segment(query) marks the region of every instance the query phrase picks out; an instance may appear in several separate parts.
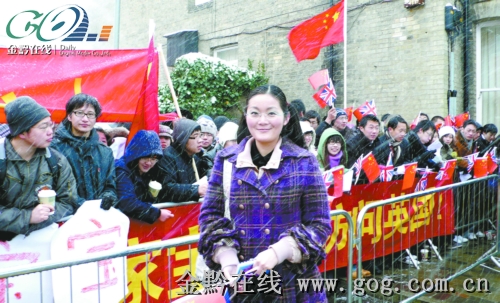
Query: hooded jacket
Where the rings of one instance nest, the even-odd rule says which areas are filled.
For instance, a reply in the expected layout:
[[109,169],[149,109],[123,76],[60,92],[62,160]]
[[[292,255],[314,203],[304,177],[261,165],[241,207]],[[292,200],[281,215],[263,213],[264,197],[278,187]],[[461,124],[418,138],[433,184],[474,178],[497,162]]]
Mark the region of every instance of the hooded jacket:
[[66,121],[56,130],[55,137],[51,146],[60,152],[68,159],[77,183],[77,188],[80,205],[87,200],[101,199],[105,197],[112,197],[115,201],[117,197],[116,191],[114,159],[112,150],[99,141],[99,136],[93,128],[88,138],[73,136],[71,130],[71,122]]
[[158,170],[156,165],[147,173],[140,175],[137,165],[140,158],[153,156],[159,158],[163,156],[161,145],[158,135],[152,131],[140,130],[132,139],[126,149],[122,158],[116,160],[116,173],[118,201],[116,207],[129,217],[152,224],[160,217],[160,210],[152,206],[152,202],[156,202],[156,198],[151,195],[149,191],[149,182],[158,177]]
[[343,142],[343,146],[344,146],[342,150],[343,156],[345,159],[345,163],[347,163],[348,159],[347,148],[346,143],[341,133],[336,130],[332,128],[329,128],[324,131],[319,141],[317,156],[317,157],[319,164],[321,170],[324,170],[325,167],[328,163],[329,159],[324,159],[324,151],[326,147],[327,141],[331,136],[338,135],[342,138]]
[[[78,206],[77,199],[76,183],[70,166],[67,159],[56,150],[51,149],[52,153],[57,154],[59,161],[59,176],[57,179],[57,184],[54,184],[52,173],[45,155],[47,149],[37,149],[32,158],[28,161],[25,160],[16,152],[9,139],[5,139],[6,167],[6,176],[1,187],[6,191],[4,195],[0,197],[0,241],[6,241],[11,240],[16,234],[23,234],[27,235],[33,231],[41,229],[46,227],[66,216],[72,215]],[[49,187],[57,193],[56,200],[55,213],[49,217],[46,221],[36,224],[29,224],[32,211],[39,203],[37,193],[43,187]]]
[[200,178],[206,175],[209,168],[209,162],[206,158],[202,160],[198,155],[191,156],[185,151],[185,147],[188,142],[189,138],[193,132],[202,128],[194,121],[187,119],[181,119],[175,123],[172,136],[174,140],[170,146],[163,151],[163,157],[158,164],[162,175],[162,189],[159,196],[163,202],[175,202],[198,201],[200,197],[198,193],[198,185],[194,185],[196,179],[191,159],[195,159],[197,169]]

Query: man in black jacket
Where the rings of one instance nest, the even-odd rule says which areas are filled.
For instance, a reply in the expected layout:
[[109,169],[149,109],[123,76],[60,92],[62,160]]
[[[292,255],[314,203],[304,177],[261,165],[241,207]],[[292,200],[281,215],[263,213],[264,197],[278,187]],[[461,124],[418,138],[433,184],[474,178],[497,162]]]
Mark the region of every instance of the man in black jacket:
[[477,152],[482,152],[486,147],[490,145],[490,144],[495,138],[498,132],[498,128],[493,124],[485,124],[482,129],[482,133],[476,141],[476,146]]
[[386,165],[386,164],[391,153],[394,167],[401,166],[404,162],[404,157],[407,151],[409,145],[408,141],[405,137],[408,129],[408,123],[400,116],[398,115],[391,118],[387,123],[386,129],[383,135],[379,137],[381,144],[375,149],[374,154],[377,161],[380,165]]
[[374,151],[376,147],[381,143],[377,136],[379,135],[380,122],[376,116],[370,114],[364,116],[359,123],[359,127],[360,133],[357,134],[349,139],[346,144],[347,146],[348,159],[347,168],[351,168],[358,158],[362,155],[366,156],[369,152]]
[[344,140],[348,140],[355,135],[354,130],[353,130],[347,126],[348,120],[347,113],[342,109],[336,109],[332,107],[329,111],[324,121],[321,122],[316,129],[316,136],[315,145],[317,149],[319,142],[319,140],[322,134],[327,128],[331,127],[339,132],[343,136]]
[[206,161],[197,156],[202,149],[201,126],[193,120],[185,119],[181,119],[175,123],[172,135],[173,141],[171,145],[163,151],[163,156],[158,164],[160,169],[161,175],[159,179],[162,180],[162,189],[159,196],[161,201],[166,202],[176,202],[197,201],[205,195],[208,185],[206,178],[195,184],[196,180],[193,164],[193,158],[195,159],[197,170],[200,178],[206,175],[209,166]]

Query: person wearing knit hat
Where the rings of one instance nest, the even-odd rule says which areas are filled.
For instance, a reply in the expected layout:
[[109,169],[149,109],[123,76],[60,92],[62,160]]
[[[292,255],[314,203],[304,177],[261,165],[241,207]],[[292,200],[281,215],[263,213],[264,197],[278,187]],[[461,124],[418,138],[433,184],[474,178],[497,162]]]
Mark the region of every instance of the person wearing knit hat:
[[206,151],[208,151],[212,149],[217,135],[217,128],[215,124],[211,118],[205,115],[203,115],[198,118],[197,123],[201,126],[202,146],[205,150]]
[[[77,198],[76,183],[67,159],[56,150],[49,147],[52,141],[54,132],[50,114],[46,109],[30,97],[24,96],[18,98],[6,105],[5,112],[11,134],[6,138],[0,141],[1,147],[5,153],[4,163],[5,173],[12,180],[22,180],[22,182],[5,182],[0,179],[0,241],[8,241],[20,234],[28,235],[30,232],[44,228],[66,216],[72,215],[77,207]],[[38,192],[43,189],[52,190],[56,193],[55,204],[40,204],[38,198]]]
[[30,97],[26,96],[22,96],[6,105],[5,110],[8,125],[9,125],[11,137],[15,137],[22,133],[29,131],[33,126],[45,118],[50,117],[48,110],[43,107]]
[[445,161],[457,158],[457,153],[454,146],[453,142],[456,134],[454,129],[450,126],[442,126],[438,131],[440,143],[441,142],[443,146],[436,151],[436,155],[440,156],[443,162]]
[[161,144],[161,146],[163,150],[170,146],[172,139],[172,131],[169,126],[164,125],[160,125],[159,128],[159,136]]
[[326,119],[320,123],[316,130],[316,140],[315,146],[319,145],[319,139],[326,128],[332,127],[339,132],[340,132],[343,137],[346,141],[355,135],[354,131],[348,127],[347,128],[348,118],[346,111],[342,109],[331,108],[328,112]]

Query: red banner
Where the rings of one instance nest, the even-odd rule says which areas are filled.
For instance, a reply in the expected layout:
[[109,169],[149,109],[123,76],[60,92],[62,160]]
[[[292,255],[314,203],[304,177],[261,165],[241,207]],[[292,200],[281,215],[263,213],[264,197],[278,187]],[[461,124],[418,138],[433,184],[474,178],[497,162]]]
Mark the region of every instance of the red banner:
[[[451,189],[437,193],[427,195],[414,199],[410,199],[373,209],[367,212],[363,223],[362,248],[363,253],[362,260],[369,260],[403,250],[423,241],[437,236],[448,235],[454,233],[454,214],[453,193]],[[361,208],[371,203],[411,193],[419,180],[415,179],[411,190],[401,191],[403,180],[352,186],[351,195],[344,195],[331,203],[331,209],[345,210],[350,214],[355,225]],[[332,219],[333,235],[328,239],[325,249],[327,253],[326,264],[326,270],[348,266],[348,225],[345,217],[339,216]],[[435,173],[428,176],[428,189],[435,186],[437,182],[443,186],[443,181],[435,181]],[[357,260],[357,250],[353,249],[354,265]],[[320,267],[320,271],[325,268],[324,263]],[[449,179],[446,184],[452,183]],[[356,234],[356,225],[353,230]]]
[[[180,297],[181,290],[175,281],[179,279],[188,269],[194,275],[195,271],[196,259],[198,255],[197,244],[193,244],[190,251],[189,245],[181,246],[162,251],[156,251],[147,255],[148,263],[147,272],[146,269],[146,254],[142,254],[129,256],[127,260],[128,282],[128,293],[126,298],[126,302],[132,302],[136,303],[141,302],[169,302],[169,299]],[[171,239],[183,236],[198,234],[198,220],[201,203],[185,205],[169,208],[175,217],[164,222],[158,221],[151,225],[131,219],[129,235],[129,246],[145,243]],[[149,301],[146,300],[147,295],[146,290],[146,283],[149,283]]]
[[[453,233],[454,223],[453,195],[452,190],[435,193],[378,208],[368,212],[364,221],[362,242],[363,248],[363,261],[403,250],[432,237]],[[126,302],[146,302],[146,279],[149,274],[149,302],[166,302],[167,298],[176,299],[181,291],[176,282],[187,270],[194,274],[198,252],[195,243],[190,250],[188,245],[178,247],[162,252],[158,251],[148,255],[148,275],[146,275],[146,256],[142,254],[128,257],[128,292]],[[198,234],[198,220],[201,203],[169,208],[176,216],[172,219],[151,225],[131,220],[129,236],[129,245],[170,239],[182,236]],[[401,191],[403,180],[353,186],[350,195],[345,194],[331,203],[331,209],[342,209],[348,211],[355,223],[360,210],[365,206],[374,202],[411,193],[419,179],[415,179],[411,191]],[[328,240],[325,248],[327,252],[326,270],[348,266],[347,222],[343,216],[333,218],[332,222],[333,234]],[[436,186],[435,174],[428,175],[428,188]],[[323,271],[324,263],[319,268]],[[444,181],[438,181],[440,186]],[[357,255],[354,250],[354,259]]]
[[101,104],[103,112],[98,121],[111,122],[132,122],[134,116],[148,68],[148,49],[122,50],[90,50],[52,51],[50,55],[46,54],[9,54],[8,48],[0,48],[0,68],[2,72],[2,79],[0,85],[0,123],[5,123],[6,119],[3,107],[17,97],[24,95],[30,96],[52,113],[52,119],[56,122],[60,122],[65,116],[65,104],[74,95],[81,92],[95,96]]

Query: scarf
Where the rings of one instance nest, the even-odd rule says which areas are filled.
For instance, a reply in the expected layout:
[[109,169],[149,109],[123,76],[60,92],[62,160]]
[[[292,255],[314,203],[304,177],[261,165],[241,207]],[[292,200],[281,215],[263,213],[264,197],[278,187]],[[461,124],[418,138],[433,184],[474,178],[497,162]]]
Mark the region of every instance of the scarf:
[[391,139],[389,139],[390,143],[389,145],[391,150],[393,154],[393,163],[396,163],[399,158],[400,158],[401,154],[401,148],[399,145],[403,142],[401,141],[396,141],[389,133],[387,129],[385,132],[386,136]]
[[341,157],[342,159],[343,153],[341,149],[338,154],[334,155],[330,155],[329,153],[329,160],[330,168],[333,168],[340,165]]

